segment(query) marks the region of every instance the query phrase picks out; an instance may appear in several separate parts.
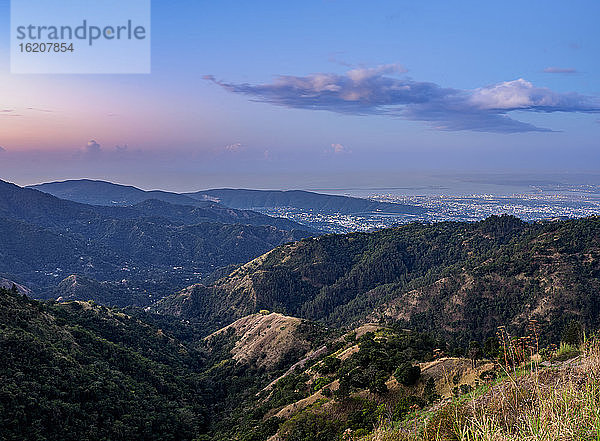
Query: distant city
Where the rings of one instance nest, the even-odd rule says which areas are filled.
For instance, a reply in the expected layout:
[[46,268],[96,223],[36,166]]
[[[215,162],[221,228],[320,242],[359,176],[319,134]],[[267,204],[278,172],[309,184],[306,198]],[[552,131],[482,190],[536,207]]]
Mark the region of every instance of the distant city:
[[508,195],[488,194],[455,195],[447,194],[403,194],[399,191],[381,193],[375,192],[368,194],[357,190],[345,192],[346,195],[365,197],[373,201],[408,204],[425,208],[426,213],[413,215],[380,213],[348,214],[314,212],[288,207],[280,207],[256,210],[268,215],[282,217],[315,227],[331,233],[345,233],[355,231],[370,231],[412,222],[473,221],[484,219],[492,215],[506,214],[515,216],[527,221],[552,220],[600,215],[600,185],[558,185],[536,186],[531,185],[528,192]]

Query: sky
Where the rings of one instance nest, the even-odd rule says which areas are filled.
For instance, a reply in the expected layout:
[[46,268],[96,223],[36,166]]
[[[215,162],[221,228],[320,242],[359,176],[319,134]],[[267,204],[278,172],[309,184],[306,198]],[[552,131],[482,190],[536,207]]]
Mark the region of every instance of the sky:
[[140,187],[184,191],[215,187],[287,188],[372,187],[403,185],[432,175],[520,173],[524,175],[565,174],[600,174],[600,1],[494,1],[367,1],[336,0],[291,2],[259,1],[152,1],[151,74],[109,75],[19,75],[10,73],[9,0],[0,0],[0,178],[23,185],[55,180],[82,178],[104,179]]

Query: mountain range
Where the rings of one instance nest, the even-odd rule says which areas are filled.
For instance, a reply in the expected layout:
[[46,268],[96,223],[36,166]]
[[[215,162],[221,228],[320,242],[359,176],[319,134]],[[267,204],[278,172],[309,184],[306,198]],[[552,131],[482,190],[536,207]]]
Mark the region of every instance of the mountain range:
[[395,439],[423,425],[423,439],[434,440],[426,431],[433,426],[453,439],[452,405],[468,402],[473,391],[517,384],[519,365],[539,368],[541,384],[557,384],[556,369],[569,370],[556,363],[578,355],[578,345],[600,327],[600,217],[528,223],[511,216],[493,216],[481,222],[415,223],[368,233],[328,234],[307,230],[292,222],[222,205],[215,193],[193,205],[152,198],[94,205],[68,200],[0,181],[0,439],[95,440],[307,441]]
[[[0,180],[0,275],[30,287],[38,297],[49,297],[59,281],[72,274],[78,274],[102,281],[126,281],[128,287],[139,299],[139,291],[149,291],[146,301],[150,301],[152,295],[161,295],[199,279],[221,268],[242,263],[267,251],[280,244],[311,235],[315,231],[285,219],[274,218],[250,211],[230,209],[212,203],[203,207],[177,205],[157,200],[146,200],[131,206],[106,206],[90,205],[61,199],[34,189],[23,188]],[[127,298],[119,304],[128,304]]]
[[287,207],[305,211],[347,214],[381,213],[400,214],[422,214],[425,210],[420,207],[403,204],[380,202],[367,199],[345,196],[324,194],[300,190],[287,190],[213,189],[180,194],[162,191],[146,191],[133,187],[106,182],[82,179],[47,183],[31,186],[33,188],[51,194],[60,198],[88,204],[112,206],[119,205],[125,206],[134,205],[145,200],[153,199],[180,205],[187,205],[203,207],[213,207],[219,204],[226,207],[243,210],[255,210]]

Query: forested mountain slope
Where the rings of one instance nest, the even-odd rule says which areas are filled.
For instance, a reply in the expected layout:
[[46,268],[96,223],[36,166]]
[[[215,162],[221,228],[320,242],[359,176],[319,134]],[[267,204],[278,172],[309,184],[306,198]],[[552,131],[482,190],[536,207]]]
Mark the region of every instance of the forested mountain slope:
[[162,313],[174,314],[203,323],[208,329],[217,328],[237,318],[264,308],[339,326],[357,325],[364,320],[401,320],[415,329],[436,332],[452,338],[487,335],[500,325],[507,324],[522,328],[531,316],[558,329],[570,318],[579,318],[592,328],[600,325],[600,219],[596,217],[566,221],[528,224],[512,217],[502,216],[475,223],[414,224],[372,233],[321,236],[282,246],[241,267],[211,286],[195,285],[158,303],[155,308]]
[[[0,440],[42,439],[49,440],[180,440],[205,439],[216,430],[232,430],[226,425],[219,429],[219,422],[224,421],[244,402],[252,403],[262,388],[283,373],[299,358],[325,341],[328,335],[321,327],[301,320],[272,314],[249,317],[245,323],[255,327],[244,332],[239,323],[207,339],[198,338],[193,326],[164,321],[165,329],[146,323],[144,314],[136,316],[89,302],[45,303],[29,299],[16,291],[0,289],[0,424]],[[239,358],[241,347],[252,348],[250,359]],[[279,324],[270,330],[273,340],[264,337],[268,324]],[[287,327],[286,339],[276,338],[282,326]],[[252,357],[270,361],[256,368]]]

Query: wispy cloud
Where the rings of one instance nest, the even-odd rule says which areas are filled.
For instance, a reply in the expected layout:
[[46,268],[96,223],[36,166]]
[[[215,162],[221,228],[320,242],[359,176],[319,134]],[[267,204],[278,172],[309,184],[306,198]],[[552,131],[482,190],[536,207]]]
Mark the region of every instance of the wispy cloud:
[[223,147],[223,150],[227,152],[231,152],[233,153],[241,151],[244,148],[242,144],[238,142],[239,143],[235,143],[227,145]]
[[544,73],[561,74],[573,74],[578,72],[575,68],[571,68],[551,67],[546,67],[543,71]]
[[0,147],[0,153],[6,152],[6,149],[1,146]]
[[17,113],[16,114],[14,109],[2,109],[4,110],[0,110],[0,116],[15,117],[20,117],[24,115],[22,115]]
[[329,54],[328,59],[329,62],[340,65],[346,67],[352,67],[352,64],[349,63],[339,58],[339,55],[343,55],[345,53],[343,52],[333,52]]
[[52,110],[40,108],[32,107],[27,107],[27,110],[35,111],[40,112],[49,113],[53,113],[54,111]]
[[397,76],[407,71],[401,65],[385,65],[371,68],[361,68],[349,70],[345,74],[319,73],[302,77],[294,76],[280,76],[271,84],[226,83],[208,75],[204,78],[217,84],[230,92],[249,96],[252,100],[291,108],[321,110],[354,115],[385,115],[426,122],[438,130],[464,130],[488,132],[509,133],[551,130],[513,119],[508,114],[513,111],[538,112],[577,112],[600,113],[600,99],[575,93],[559,93],[547,88],[537,87],[523,78],[468,90],[445,88],[432,82],[420,82]]

